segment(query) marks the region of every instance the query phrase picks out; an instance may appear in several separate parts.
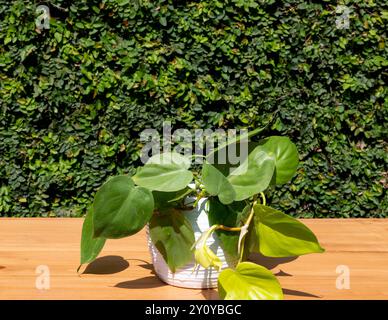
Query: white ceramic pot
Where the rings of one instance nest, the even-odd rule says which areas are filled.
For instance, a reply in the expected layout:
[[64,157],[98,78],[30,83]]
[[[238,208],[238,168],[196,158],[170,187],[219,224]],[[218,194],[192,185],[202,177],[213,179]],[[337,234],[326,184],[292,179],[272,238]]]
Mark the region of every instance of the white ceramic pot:
[[[187,288],[199,288],[197,289],[213,288],[217,287],[217,282],[219,273],[216,269],[212,267],[205,269],[200,266],[194,271],[195,260],[182,267],[177,269],[175,273],[172,273],[169,268],[163,257],[151,241],[147,227],[147,240],[155,272],[160,279],[166,283],[175,286]],[[207,205],[207,199],[201,199],[198,204],[197,208],[191,211],[184,211],[184,213],[192,225],[196,241],[202,233],[210,228],[207,214],[204,207]],[[207,240],[207,245],[215,252],[222,262],[222,269],[235,266],[237,261],[233,259],[224,252],[215,233]]]

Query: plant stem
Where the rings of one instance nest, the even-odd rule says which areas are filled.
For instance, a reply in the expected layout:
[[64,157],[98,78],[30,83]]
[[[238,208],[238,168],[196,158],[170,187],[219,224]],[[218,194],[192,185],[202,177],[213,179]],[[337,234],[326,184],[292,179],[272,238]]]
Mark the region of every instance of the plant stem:
[[237,232],[241,231],[241,227],[229,227],[222,225],[218,225],[216,229],[219,230],[229,231],[233,232]]
[[[254,215],[254,207],[257,203],[257,195],[255,195],[253,199],[253,202],[250,211],[250,213],[243,227],[229,227],[222,225],[214,225],[210,234],[215,230],[221,230],[233,232],[241,232],[244,226],[245,228],[245,232],[249,227],[251,222],[252,222]],[[246,234],[244,234],[242,241],[241,250],[238,262],[239,263],[241,262],[244,254],[245,244],[245,238]],[[266,200],[265,196],[263,192],[260,192],[261,197],[263,206],[264,205],[266,205]],[[202,191],[199,196],[203,193],[203,191]],[[197,199],[197,202],[200,198],[200,196],[199,199]]]
[[[249,226],[249,225],[251,222],[253,218],[254,214],[254,206],[256,205],[257,201],[257,196],[255,195],[253,199],[253,201],[251,209],[250,214],[245,224],[245,225]],[[265,196],[264,198],[264,203],[265,201]],[[263,198],[263,195],[262,196]]]
[[[254,216],[254,206],[256,205],[257,201],[257,197],[255,194],[253,201],[251,209],[250,214],[244,226],[248,231],[251,222]],[[238,262],[239,263],[241,262],[244,254],[245,244],[245,239],[246,235],[245,234],[243,240],[242,238],[241,250]],[[266,205],[266,200],[265,196],[263,192],[260,192],[260,193],[262,200],[262,204],[265,205]]]
[[194,174],[193,177],[198,186],[199,187],[202,183],[198,177]]
[[201,198],[205,197],[206,193],[205,190],[201,190],[201,192],[197,195],[197,199],[195,201],[193,205],[193,207],[197,207],[198,203]]
[[245,225],[248,225],[248,227],[251,221],[252,221],[254,213],[254,209],[253,208],[256,203],[256,200],[252,205],[251,209],[250,214],[248,217],[247,221],[246,221]]
[[266,200],[265,196],[263,192],[260,192],[260,194],[262,198],[262,203],[265,207],[266,203]]

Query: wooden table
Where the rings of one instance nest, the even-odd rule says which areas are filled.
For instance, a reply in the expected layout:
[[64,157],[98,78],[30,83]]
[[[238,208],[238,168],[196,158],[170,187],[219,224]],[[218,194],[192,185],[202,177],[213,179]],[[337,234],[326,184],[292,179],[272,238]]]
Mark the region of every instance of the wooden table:
[[[79,246],[82,223],[82,219],[68,218],[0,218],[0,299],[219,299],[216,290],[194,290],[178,288],[164,284],[154,275],[146,243],[145,231],[129,238],[108,241],[98,260],[81,270],[82,274],[76,272],[79,260]],[[311,219],[302,221],[314,231],[326,251],[322,254],[312,254],[293,259],[274,259],[259,257],[252,257],[256,262],[260,262],[276,274],[283,288],[286,299],[388,299],[388,220],[380,219]],[[337,278],[345,273],[348,267],[350,274],[350,289],[336,287]],[[42,271],[49,272],[50,277],[45,277],[42,282]],[[44,285],[49,285],[50,289],[44,289]]]

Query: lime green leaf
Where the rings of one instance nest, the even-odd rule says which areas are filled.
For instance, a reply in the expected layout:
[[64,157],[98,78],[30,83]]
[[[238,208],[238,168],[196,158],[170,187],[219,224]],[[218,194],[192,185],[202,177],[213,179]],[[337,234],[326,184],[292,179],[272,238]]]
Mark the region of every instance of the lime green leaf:
[[299,161],[299,157],[297,149],[294,143],[287,137],[276,136],[272,136],[264,140],[265,142],[264,144],[258,147],[264,150],[270,154],[274,156],[275,162],[275,184],[283,184],[287,182],[292,178],[296,171]]
[[218,279],[218,291],[221,299],[230,300],[278,300],[283,299],[283,295],[281,287],[275,276],[268,270],[262,266],[249,262],[243,262],[237,265],[236,270],[226,269],[221,272]]
[[258,146],[249,155],[246,160],[229,175],[228,179],[236,192],[236,196],[235,200],[238,201],[246,199],[256,194],[265,190],[269,185],[274,174],[275,164],[274,157]]
[[195,244],[194,251],[195,262],[205,268],[214,267],[218,270],[220,270],[222,266],[222,263],[220,259],[206,244],[207,240],[211,235],[214,231],[218,225],[214,225],[206,231],[202,233],[202,234],[199,238]]
[[147,164],[140,168],[138,170],[136,174],[133,178],[134,182],[138,185],[149,189],[158,191],[171,192],[180,190],[184,188],[192,181],[193,177],[192,173],[188,170],[181,167],[183,166],[176,164],[162,164],[150,163],[152,164]]
[[194,258],[191,249],[195,240],[194,233],[190,223],[180,211],[171,208],[158,213],[152,216],[149,227],[150,229],[150,234],[152,241],[164,258],[170,269],[173,273],[178,268],[188,263]]
[[93,218],[94,230],[94,236],[108,238],[120,238],[134,234],[141,230],[150,219],[152,215],[154,207],[154,202],[152,194],[148,189],[135,186],[131,178],[127,176],[116,176],[107,181],[98,191],[95,197],[93,206],[94,212]]
[[202,181],[204,185],[207,192],[211,195],[217,195],[222,204],[229,204],[233,202],[236,196],[236,193],[233,188],[231,184],[223,174],[210,164],[204,162],[202,170]]
[[203,245],[194,250],[195,259],[196,263],[200,264],[201,266],[205,268],[214,267],[218,270],[220,270],[222,266],[222,263],[219,257],[217,257],[215,253],[206,245]]
[[80,264],[88,263],[93,261],[98,255],[101,251],[104,246],[106,239],[102,238],[93,238],[93,212],[92,208],[90,208],[84,220],[82,229],[81,246],[81,255]]
[[314,252],[319,253],[324,251],[313,232],[303,224],[297,220],[281,212],[270,207],[259,204],[254,206],[255,215],[254,219],[256,235],[260,252],[264,255],[270,257],[282,257],[297,256]]

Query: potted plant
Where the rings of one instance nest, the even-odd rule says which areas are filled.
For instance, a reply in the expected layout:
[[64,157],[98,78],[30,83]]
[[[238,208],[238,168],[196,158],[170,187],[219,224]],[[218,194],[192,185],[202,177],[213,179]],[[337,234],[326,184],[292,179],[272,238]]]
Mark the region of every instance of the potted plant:
[[195,288],[210,288],[218,285],[218,291],[221,299],[283,299],[282,290],[276,277],[263,266],[247,261],[249,253],[256,252],[268,257],[289,257],[324,251],[312,231],[299,221],[267,205],[265,194],[271,186],[284,184],[292,178],[298,166],[298,153],[296,147],[287,137],[272,136],[263,140],[251,150],[245,160],[234,170],[228,172],[228,165],[211,164],[206,157],[200,169],[190,171],[191,162],[189,158],[174,152],[155,155],[131,177],[123,175],[110,178],[96,193],[92,207],[87,214],[83,225],[81,245],[81,265],[93,261],[102,249],[106,239],[115,239],[133,235],[147,226],[149,246],[156,274],[165,282],[179,286]]

